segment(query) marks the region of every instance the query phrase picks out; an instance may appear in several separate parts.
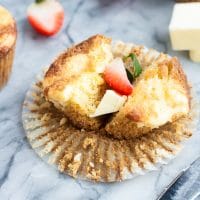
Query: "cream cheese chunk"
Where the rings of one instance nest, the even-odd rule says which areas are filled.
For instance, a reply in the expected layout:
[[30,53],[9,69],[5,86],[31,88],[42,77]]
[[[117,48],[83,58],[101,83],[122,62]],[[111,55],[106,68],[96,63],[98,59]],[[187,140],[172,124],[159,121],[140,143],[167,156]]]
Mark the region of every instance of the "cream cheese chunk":
[[200,50],[200,3],[194,2],[196,3],[176,3],[174,7],[172,16],[171,21],[169,27],[170,36],[173,49],[176,50]]
[[119,110],[123,105],[127,99],[127,96],[123,95],[121,95],[112,90],[106,90],[106,91],[101,101],[97,107],[95,113],[89,116],[91,117],[95,117],[107,114],[112,113],[119,111]]

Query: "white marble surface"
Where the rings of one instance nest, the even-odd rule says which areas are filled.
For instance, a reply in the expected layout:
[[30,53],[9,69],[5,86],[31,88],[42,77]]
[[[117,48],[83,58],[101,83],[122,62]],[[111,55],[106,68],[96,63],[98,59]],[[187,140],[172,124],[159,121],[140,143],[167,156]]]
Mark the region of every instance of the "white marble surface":
[[0,4],[6,6],[13,14],[17,21],[18,33],[17,49],[14,66],[11,78],[8,84],[0,94],[0,200],[62,200],[66,199],[79,200],[95,199],[108,200],[124,199],[145,200],[153,200],[176,175],[179,171],[193,161],[200,153],[200,134],[196,133],[190,140],[180,155],[166,166],[161,167],[158,171],[147,174],[148,175],[138,177],[133,180],[111,184],[102,184],[86,182],[74,179],[59,173],[43,162],[33,151],[30,147],[26,139],[21,120],[21,108],[25,93],[37,74],[39,73],[42,67],[48,65],[56,55],[72,43],[80,41],[95,33],[103,33],[114,38],[146,45],[179,57],[191,82],[192,82],[200,93],[200,65],[192,63],[189,59],[186,52],[181,53],[172,51],[169,41],[167,28],[174,3],[172,0],[107,0],[76,0],[62,1],[66,11],[66,19],[65,24],[61,32],[53,38],[47,38],[40,36],[31,29],[26,20],[26,9],[32,0],[0,0]]

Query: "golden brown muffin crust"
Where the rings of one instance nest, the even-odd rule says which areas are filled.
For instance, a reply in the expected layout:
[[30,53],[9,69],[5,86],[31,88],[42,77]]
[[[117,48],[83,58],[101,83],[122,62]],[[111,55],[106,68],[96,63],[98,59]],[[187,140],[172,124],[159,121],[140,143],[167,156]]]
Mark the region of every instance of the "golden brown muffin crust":
[[[44,86],[48,85],[48,86],[52,84],[55,80],[61,79],[66,74],[65,72],[69,71],[70,73],[71,69],[67,69],[63,67],[67,61],[70,57],[82,54],[87,54],[91,49],[95,49],[95,47],[97,47],[101,45],[102,41],[108,43],[106,44],[110,44],[112,40],[102,35],[97,34],[86,40],[77,45],[73,46],[59,56],[50,66],[50,67],[45,75],[45,79]],[[73,73],[72,72],[71,76],[74,76],[81,73],[81,71],[77,71]]]
[[13,47],[15,45],[17,33],[15,20],[13,18],[7,10],[1,6],[0,7],[0,58],[7,54]]

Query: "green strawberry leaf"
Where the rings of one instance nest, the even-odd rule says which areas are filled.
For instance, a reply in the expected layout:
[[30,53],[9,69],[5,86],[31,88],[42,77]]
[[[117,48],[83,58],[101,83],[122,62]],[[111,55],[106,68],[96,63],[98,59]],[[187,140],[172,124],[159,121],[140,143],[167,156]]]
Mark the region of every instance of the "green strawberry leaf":
[[142,68],[135,54],[133,53],[131,53],[126,57],[124,59],[125,62],[128,58],[131,58],[132,62],[131,68],[133,69],[131,70],[126,69],[127,75],[130,82],[132,83],[134,79],[140,75],[142,71]]

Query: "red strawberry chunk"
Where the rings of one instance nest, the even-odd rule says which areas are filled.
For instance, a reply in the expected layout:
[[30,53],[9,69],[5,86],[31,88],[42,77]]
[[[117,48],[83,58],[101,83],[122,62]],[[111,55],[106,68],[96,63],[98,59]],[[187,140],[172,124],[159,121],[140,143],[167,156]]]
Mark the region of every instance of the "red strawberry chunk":
[[130,95],[132,92],[133,91],[133,87],[131,83],[129,81],[126,72],[123,62],[121,58],[116,58],[107,66],[104,72],[104,78],[107,84],[117,92],[123,95]]

